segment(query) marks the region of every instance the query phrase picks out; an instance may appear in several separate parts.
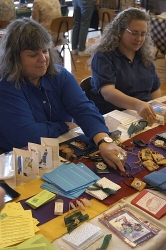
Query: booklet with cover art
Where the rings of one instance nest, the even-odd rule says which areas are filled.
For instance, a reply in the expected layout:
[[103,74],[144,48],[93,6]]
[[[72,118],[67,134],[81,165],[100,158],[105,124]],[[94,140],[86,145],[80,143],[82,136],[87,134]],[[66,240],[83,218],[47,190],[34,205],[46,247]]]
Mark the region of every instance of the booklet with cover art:
[[105,215],[101,218],[99,218],[99,221],[105,225],[127,244],[133,248],[134,248],[146,242],[157,234],[161,230],[153,225],[151,227],[148,221],[143,219],[143,218],[136,217],[132,212],[125,208],[123,208],[113,213]]

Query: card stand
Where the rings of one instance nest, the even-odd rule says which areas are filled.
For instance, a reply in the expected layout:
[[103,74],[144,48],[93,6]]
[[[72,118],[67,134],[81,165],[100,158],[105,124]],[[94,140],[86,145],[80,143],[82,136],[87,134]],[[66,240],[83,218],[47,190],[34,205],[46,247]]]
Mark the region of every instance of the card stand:
[[[108,219],[109,218],[113,217],[113,214],[116,214],[124,209],[128,210],[142,222],[138,224],[144,223],[143,224],[143,225],[147,226],[157,235],[154,235],[155,239],[154,240],[150,239],[146,242],[141,244],[144,244],[144,249],[157,249],[154,246],[154,241],[159,243],[157,250],[158,249],[162,249],[162,246],[165,246],[166,228],[166,226],[163,224],[158,220],[154,218],[142,210],[136,207],[122,199],[121,201],[117,203],[114,207],[108,210],[102,217],[100,216],[99,215],[98,220],[104,225],[113,233],[112,235],[112,239],[110,242],[110,250],[113,246],[115,250],[119,249],[118,246],[121,246],[122,249],[126,247],[126,243],[131,246],[129,243],[128,238],[126,241],[122,235],[123,234],[119,235],[119,231],[115,229],[113,230]],[[139,235],[136,236],[136,240],[138,236]],[[118,247],[116,249],[115,245],[116,246]],[[141,246],[140,249],[142,249]]]

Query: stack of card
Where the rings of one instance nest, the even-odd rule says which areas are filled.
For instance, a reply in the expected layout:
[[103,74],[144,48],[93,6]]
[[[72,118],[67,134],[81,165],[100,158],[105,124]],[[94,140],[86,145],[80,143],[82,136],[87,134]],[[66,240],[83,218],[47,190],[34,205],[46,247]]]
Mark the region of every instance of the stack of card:
[[70,199],[74,199],[79,197],[86,189],[86,188],[94,183],[100,179],[100,178],[84,164],[83,163],[73,164],[75,163],[71,163],[69,164],[63,164],[57,168],[50,172],[43,175],[41,178],[46,181],[45,183],[41,185],[41,188],[45,189],[57,194],[61,195]]
[[54,199],[55,199],[56,194],[50,192],[46,190],[44,190],[42,191],[29,199],[24,202],[27,204],[34,209],[35,209],[45,204]]
[[62,239],[70,245],[74,249],[79,250],[83,250],[85,249],[92,244],[97,240],[103,236],[103,234],[100,227],[99,227],[87,222],[86,222],[80,226],[73,231],[69,234],[64,235],[62,238]]

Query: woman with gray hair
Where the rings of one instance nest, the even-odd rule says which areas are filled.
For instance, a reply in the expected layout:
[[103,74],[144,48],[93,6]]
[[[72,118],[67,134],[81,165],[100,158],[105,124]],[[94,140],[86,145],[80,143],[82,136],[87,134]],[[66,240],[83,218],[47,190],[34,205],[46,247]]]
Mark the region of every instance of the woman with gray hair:
[[[57,64],[58,62],[55,49],[52,41],[51,36],[43,26],[35,21],[27,18],[23,19],[17,19],[7,27],[6,32],[0,44],[0,112],[1,116],[0,123],[0,147],[5,151],[10,151],[14,147],[21,148],[28,145],[28,142],[40,143],[40,137],[56,138],[77,126],[81,127],[87,137],[95,143],[98,147],[104,160],[106,161],[108,165],[114,168],[118,168],[124,172],[124,166],[125,156],[121,162],[120,156],[125,155],[123,149],[114,144],[109,136],[109,131],[105,124],[104,119],[95,106],[86,96],[77,82],[73,75],[64,68]],[[72,122],[73,118],[78,125]]]
[[91,90],[91,98],[95,103],[101,113],[104,114],[117,109],[119,110],[128,109],[136,110],[138,114],[145,119],[153,121],[155,120],[155,114],[150,104],[146,103],[152,99],[160,97],[160,83],[153,64],[153,56],[152,47],[153,43],[150,34],[150,20],[148,14],[141,10],[136,8],[129,8],[119,13],[109,25],[105,29],[101,38],[98,43],[90,48],[93,55],[91,66],[92,71]]

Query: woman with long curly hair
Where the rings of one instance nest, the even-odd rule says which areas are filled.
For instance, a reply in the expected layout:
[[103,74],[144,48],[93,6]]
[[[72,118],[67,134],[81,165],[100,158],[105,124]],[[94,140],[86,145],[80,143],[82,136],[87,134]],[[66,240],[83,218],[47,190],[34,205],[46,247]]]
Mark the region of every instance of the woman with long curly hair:
[[95,103],[101,113],[104,114],[114,110],[131,109],[137,111],[138,114],[145,119],[155,120],[155,114],[152,108],[148,102],[152,99],[158,98],[161,94],[160,89],[160,82],[155,70],[153,63],[153,54],[152,47],[153,43],[151,38],[150,29],[150,19],[148,13],[136,8],[129,8],[119,13],[109,25],[107,25],[98,43],[90,48],[93,57],[91,65],[92,72],[91,89],[91,98]]

